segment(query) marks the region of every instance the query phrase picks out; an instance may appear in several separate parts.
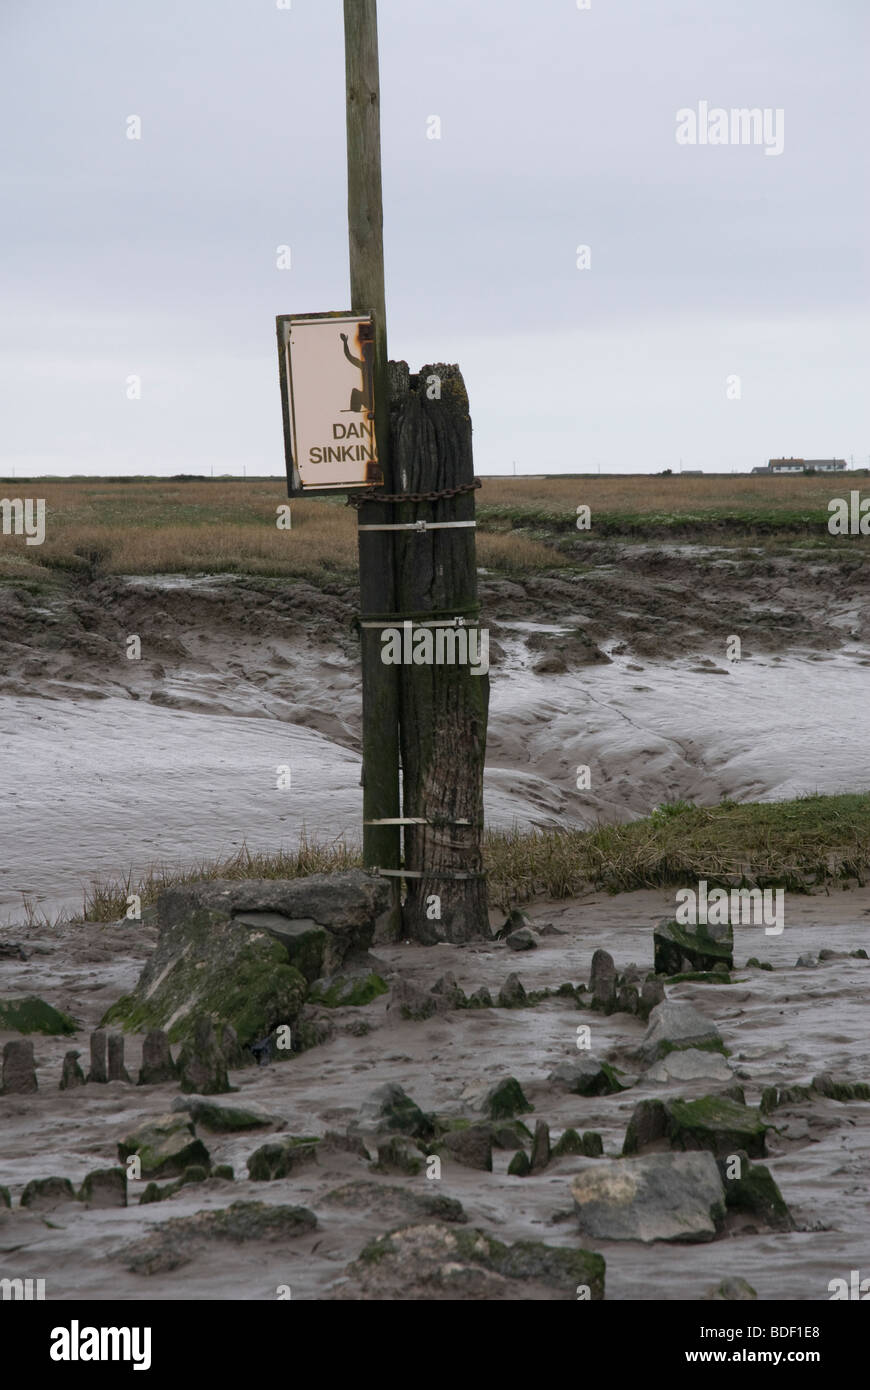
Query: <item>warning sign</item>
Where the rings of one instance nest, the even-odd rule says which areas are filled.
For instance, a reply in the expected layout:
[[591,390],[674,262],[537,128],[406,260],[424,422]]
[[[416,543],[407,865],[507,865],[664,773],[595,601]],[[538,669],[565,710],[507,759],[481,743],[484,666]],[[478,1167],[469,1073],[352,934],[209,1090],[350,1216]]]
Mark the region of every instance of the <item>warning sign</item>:
[[382,477],[378,464],[375,434],[374,369],[374,336],[371,318],[342,314],[279,316],[277,323],[289,495],[320,491],[347,490],[381,485]]

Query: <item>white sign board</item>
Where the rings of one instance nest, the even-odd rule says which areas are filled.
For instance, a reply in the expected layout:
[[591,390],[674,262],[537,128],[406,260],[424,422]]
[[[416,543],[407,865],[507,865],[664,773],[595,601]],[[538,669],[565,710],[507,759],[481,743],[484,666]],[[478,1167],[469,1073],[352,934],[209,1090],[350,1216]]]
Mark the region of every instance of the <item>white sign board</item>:
[[374,339],[371,318],[347,314],[328,314],[300,316],[280,316],[277,321],[289,494],[294,495],[316,491],[346,490],[378,486],[382,481],[376,449],[373,383]]

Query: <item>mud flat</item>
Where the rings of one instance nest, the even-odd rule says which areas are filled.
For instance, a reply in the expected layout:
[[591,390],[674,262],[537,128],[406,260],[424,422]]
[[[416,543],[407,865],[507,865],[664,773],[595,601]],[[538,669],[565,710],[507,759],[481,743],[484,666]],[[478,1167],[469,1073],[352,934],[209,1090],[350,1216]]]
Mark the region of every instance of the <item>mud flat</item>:
[[[363,1007],[337,1009],[333,1038],[284,1062],[230,1071],[236,1094],[213,1099],[266,1112],[275,1122],[265,1132],[220,1134],[197,1128],[215,1164],[232,1164],[236,1178],[188,1186],[162,1202],[138,1205],[145,1182],[130,1182],[127,1208],[87,1210],[79,1201],[22,1211],[18,1199],[29,1181],[57,1174],[78,1186],[88,1172],[117,1164],[118,1141],[146,1119],[170,1112],[179,1085],[88,1084],[62,1093],[58,1088],[63,1054],[73,1047],[87,1059],[88,1033],[119,994],[131,989],[156,938],[152,926],[130,925],[16,929],[24,956],[0,961],[2,996],[36,994],[75,1017],[79,1030],[68,1038],[34,1037],[39,1092],[0,1097],[3,1157],[0,1177],[11,1193],[12,1209],[0,1211],[0,1270],[5,1277],[45,1277],[48,1299],[271,1299],[282,1284],[302,1299],[355,1297],[356,1260],[364,1246],[395,1226],[413,1224],[415,1207],[435,1195],[461,1202],[469,1229],[479,1227],[502,1242],[539,1241],[562,1250],[591,1249],[605,1256],[607,1299],[694,1300],[725,1277],[745,1278],[763,1300],[826,1301],[829,1281],[866,1267],[870,1238],[870,1102],[815,1099],[770,1113],[766,1162],[792,1213],[794,1230],[737,1229],[704,1244],[600,1240],[579,1234],[572,1212],[571,1179],[590,1160],[566,1156],[523,1178],[507,1174],[511,1153],[495,1148],[492,1173],[445,1162],[441,1178],[376,1171],[361,1155],[322,1145],[317,1160],[274,1182],[250,1181],[246,1161],[261,1144],[287,1134],[323,1137],[351,1126],[368,1094],[386,1082],[398,1083],[424,1110],[468,1115],[470,1093],[512,1075],[534,1109],[520,1117],[531,1127],[545,1120],[553,1141],[568,1127],[601,1134],[604,1159],[619,1157],[628,1120],[640,1099],[702,1096],[723,1088],[709,1079],[662,1083],[636,1071],[628,1090],[590,1097],[566,1093],[547,1080],[554,1068],[577,1057],[577,1024],[591,1026],[593,1052],[625,1068],[627,1052],[644,1034],[645,1024],[624,1012],[601,1014],[554,995],[532,1007],[449,1010],[422,1021],[399,1019],[385,994]],[[747,1104],[756,1107],[765,1088],[806,1085],[821,1072],[866,1082],[870,962],[844,953],[797,968],[802,953],[847,952],[870,945],[870,889],[787,899],[785,932],[773,937],[754,927],[735,928],[735,963],[755,955],[774,969],[735,969],[728,985],[686,981],[666,986],[669,999],[688,1001],[718,1029],[731,1056],[715,1058],[744,1089]],[[374,946],[382,974],[427,989],[448,971],[467,994],[486,986],[495,999],[510,972],[517,971],[528,992],[588,981],[595,949],[608,949],[618,969],[652,966],[652,924],[673,911],[673,894],[643,892],[535,905],[530,916],[564,934],[544,934],[537,949],[516,954],[501,941],[466,947]],[[292,1238],[181,1246],[176,1267],[131,1263],[130,1252],[170,1220],[225,1209],[238,1200],[307,1208],[317,1216],[317,1230]],[[142,1037],[130,1035],[125,1063],[135,1079]]]

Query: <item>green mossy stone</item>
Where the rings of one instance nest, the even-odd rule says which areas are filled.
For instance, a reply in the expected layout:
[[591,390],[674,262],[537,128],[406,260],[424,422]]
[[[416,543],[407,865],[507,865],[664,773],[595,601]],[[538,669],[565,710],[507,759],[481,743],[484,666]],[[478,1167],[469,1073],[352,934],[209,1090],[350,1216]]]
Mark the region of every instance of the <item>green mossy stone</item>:
[[811,1085],[811,1089],[826,1098],[840,1102],[865,1101],[870,1100],[870,1085],[862,1082],[851,1083],[838,1081],[827,1073],[823,1073],[813,1078]]
[[207,1149],[200,1139],[195,1137],[192,1123],[184,1116],[175,1113],[154,1118],[126,1137],[118,1146],[119,1161],[124,1165],[129,1156],[139,1157],[142,1177],[158,1177],[181,1176],[188,1167],[198,1165],[210,1169],[210,1157]]
[[7,1208],[11,1208],[11,1198],[9,1189],[4,1186],[0,1186],[0,1206],[4,1206]]
[[308,1002],[329,1008],[350,1007],[364,1007],[382,995],[389,993],[389,987],[379,975],[373,972],[365,976],[337,976],[331,980],[315,981],[309,994]]
[[53,1036],[67,1036],[77,1032],[77,1024],[70,1016],[59,1011],[35,995],[0,1001],[0,1029],[26,1034],[37,1033]]
[[518,1081],[514,1077],[509,1077],[490,1089],[483,1101],[484,1112],[493,1120],[510,1119],[521,1114],[532,1112],[534,1108],[526,1098]]
[[727,1178],[727,1160],[719,1165],[723,1175],[727,1209],[755,1217],[771,1229],[785,1231],[794,1229],[794,1222],[788,1207],[768,1168],[760,1164],[749,1164],[747,1159],[742,1162],[742,1176],[738,1178]]
[[665,1103],[668,1120],[668,1137],[672,1149],[689,1150],[705,1149],[717,1156],[726,1155],[743,1148],[750,1157],[762,1157],[766,1152],[766,1134],[770,1126],[765,1123],[758,1112],[728,1097],[706,1096],[690,1101],[680,1099],[670,1100]]
[[22,1193],[20,1204],[21,1208],[36,1207],[51,1203],[76,1200],[76,1194],[69,1179],[56,1176],[52,1176],[45,1179],[35,1179],[28,1182]]
[[508,1175],[524,1177],[528,1175],[531,1171],[531,1165],[529,1157],[521,1148],[513,1156],[508,1166],[507,1171]]
[[230,1165],[224,1164],[216,1166],[212,1171],[212,1178],[226,1180],[231,1182],[235,1180],[234,1168]]
[[247,1163],[249,1180],[254,1181],[272,1181],[287,1177],[295,1170],[304,1165],[317,1162],[317,1146],[320,1140],[309,1137],[288,1137],[288,1138],[266,1144],[254,1151]]
[[585,1153],[582,1136],[572,1128],[568,1128],[563,1133],[552,1149],[551,1158],[555,1160],[568,1155],[581,1155]]

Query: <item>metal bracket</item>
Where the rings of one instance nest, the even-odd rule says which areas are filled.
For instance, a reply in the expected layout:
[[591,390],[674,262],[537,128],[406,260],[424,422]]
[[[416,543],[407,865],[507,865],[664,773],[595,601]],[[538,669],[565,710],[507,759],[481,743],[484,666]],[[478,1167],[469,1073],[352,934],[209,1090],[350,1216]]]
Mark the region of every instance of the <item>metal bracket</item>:
[[[465,628],[468,624],[463,616],[425,621],[418,621],[410,619],[404,619],[398,614],[395,619],[389,621],[359,622],[359,627],[368,629],[387,628],[396,628],[407,623],[412,630],[416,628],[451,627],[456,628]],[[471,626],[476,627],[478,622],[472,622]]]
[[389,876],[402,878],[431,879],[440,879],[450,881],[481,880],[486,879],[486,874],[482,872],[474,872],[456,871],[452,872],[438,871],[420,871],[408,869],[387,869],[376,867],[371,867],[366,871],[373,876]]
[[407,530],[423,532],[433,529],[464,528],[476,528],[476,521],[450,521],[438,522],[419,520],[414,522],[387,524],[367,524],[358,526],[358,531],[392,531]]
[[371,820],[364,820],[364,825],[429,825],[441,827],[447,825],[460,825],[469,826],[473,823],[466,819],[434,822],[422,817],[393,817]]

